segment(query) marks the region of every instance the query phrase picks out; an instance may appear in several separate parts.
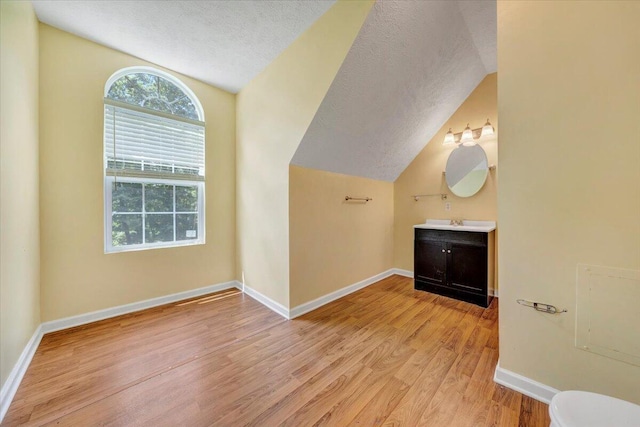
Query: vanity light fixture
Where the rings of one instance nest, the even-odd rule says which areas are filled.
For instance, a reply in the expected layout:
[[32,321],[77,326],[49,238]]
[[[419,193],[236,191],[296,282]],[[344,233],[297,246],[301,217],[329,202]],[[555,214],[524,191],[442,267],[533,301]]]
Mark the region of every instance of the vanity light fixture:
[[491,136],[495,134],[495,130],[488,119],[482,128],[471,129],[468,123],[463,132],[453,134],[451,127],[446,134],[443,143],[444,146],[450,145],[461,144],[465,146],[474,146],[483,139]]

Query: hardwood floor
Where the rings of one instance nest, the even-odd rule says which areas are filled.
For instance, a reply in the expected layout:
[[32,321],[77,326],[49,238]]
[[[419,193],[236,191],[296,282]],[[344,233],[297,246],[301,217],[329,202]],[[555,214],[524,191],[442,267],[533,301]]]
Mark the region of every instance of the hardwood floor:
[[302,426],[374,426],[549,426],[548,406],[492,382],[493,373],[498,357],[498,309],[496,301],[487,309],[412,289],[412,280],[395,275],[289,322],[236,289],[45,335],[2,425],[75,425]]

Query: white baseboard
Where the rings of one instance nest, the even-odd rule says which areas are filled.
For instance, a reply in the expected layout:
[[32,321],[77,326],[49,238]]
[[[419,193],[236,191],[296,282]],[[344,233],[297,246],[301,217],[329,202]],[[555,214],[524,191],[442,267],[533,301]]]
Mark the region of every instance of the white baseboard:
[[286,319],[290,319],[289,309],[247,285],[240,282],[236,282],[236,286],[245,293],[268,308],[284,317]]
[[94,322],[158,306],[204,295],[215,292],[237,287],[235,280],[227,282],[200,288],[168,295],[123,305],[69,317],[42,323],[42,330],[43,334],[61,330]]
[[323,306],[342,297],[357,291],[376,282],[392,275],[397,274],[409,277],[413,277],[413,273],[407,270],[393,269],[389,270],[371,277],[328,294],[314,300],[295,307],[290,310],[268,297],[245,284],[237,282],[237,287],[245,293],[272,310],[287,319],[293,319]]
[[397,269],[390,269],[384,272],[368,278],[356,283],[343,288],[306,303],[302,304],[291,309],[289,315],[291,319],[295,318],[316,309],[342,297],[357,291],[394,274],[401,274],[394,271]]
[[393,274],[401,275],[402,276],[412,278],[414,277],[414,273],[413,271],[396,268],[393,268],[392,270]]
[[547,404],[550,404],[551,400],[555,394],[561,392],[558,390],[513,372],[500,367],[500,363],[498,360],[494,375],[494,382],[521,393],[532,398]]
[[5,416],[22,380],[43,336],[41,325],[39,325],[26,345],[4,384],[3,385],[0,391],[0,424]]

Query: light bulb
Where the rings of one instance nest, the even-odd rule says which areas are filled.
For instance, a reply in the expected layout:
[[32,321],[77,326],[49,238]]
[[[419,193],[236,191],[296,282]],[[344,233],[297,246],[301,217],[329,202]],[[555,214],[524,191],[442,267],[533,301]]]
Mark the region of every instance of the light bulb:
[[443,143],[443,145],[450,145],[455,144],[455,137],[450,127],[449,130],[446,134]]
[[465,146],[471,146],[476,145],[476,143],[473,138],[473,134],[471,129],[468,123],[462,134],[461,141],[461,143]]
[[488,118],[487,121],[483,127],[481,133],[481,138],[487,137],[493,135],[494,133],[494,129],[489,120]]

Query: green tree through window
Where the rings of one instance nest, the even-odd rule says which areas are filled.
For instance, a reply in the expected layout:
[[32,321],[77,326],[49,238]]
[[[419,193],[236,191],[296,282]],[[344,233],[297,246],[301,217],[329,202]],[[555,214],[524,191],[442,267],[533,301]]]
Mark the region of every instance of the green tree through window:
[[195,120],[199,120],[198,114],[195,106],[189,97],[179,88],[174,84],[166,79],[156,75],[145,73],[133,73],[123,76],[114,82],[108,92],[107,97],[111,99],[150,109],[167,113]]

